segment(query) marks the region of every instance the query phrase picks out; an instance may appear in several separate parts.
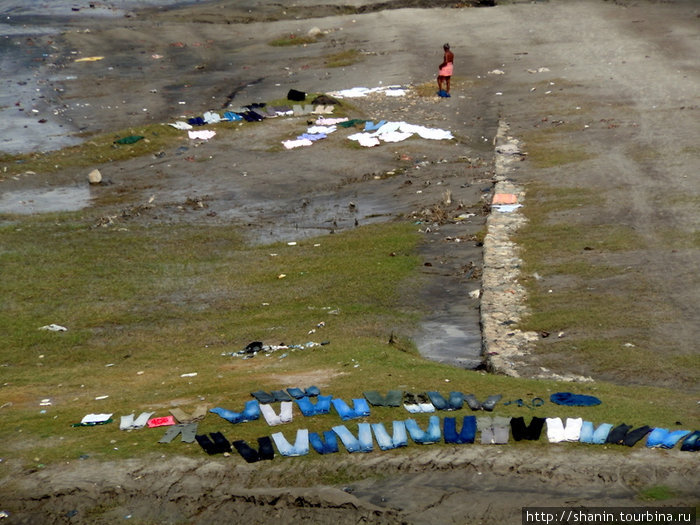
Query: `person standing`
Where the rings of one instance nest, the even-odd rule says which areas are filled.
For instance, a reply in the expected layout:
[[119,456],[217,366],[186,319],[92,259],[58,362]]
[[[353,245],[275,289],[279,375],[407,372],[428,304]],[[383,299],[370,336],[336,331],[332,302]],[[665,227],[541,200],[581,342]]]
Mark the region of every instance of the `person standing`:
[[450,80],[453,73],[453,65],[454,55],[451,51],[448,42],[443,45],[444,54],[443,61],[439,66],[439,70],[437,78],[438,88],[438,96],[449,97],[450,95]]

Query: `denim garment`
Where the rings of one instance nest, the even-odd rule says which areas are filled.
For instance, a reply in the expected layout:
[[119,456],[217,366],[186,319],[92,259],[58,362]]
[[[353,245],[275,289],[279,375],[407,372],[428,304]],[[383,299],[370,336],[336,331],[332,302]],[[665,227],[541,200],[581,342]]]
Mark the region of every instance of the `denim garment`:
[[588,421],[583,421],[582,424],[579,439],[580,442],[589,444],[593,443],[594,426],[592,422]]
[[370,408],[365,398],[353,399],[354,408],[352,410],[341,398],[333,398],[331,402],[343,421],[369,416],[370,414]]
[[441,440],[440,421],[439,416],[430,416],[428,427],[426,431],[422,430],[414,419],[408,419],[405,421],[405,425],[408,432],[413,441],[419,444],[430,444],[439,442]]
[[435,391],[427,391],[426,393],[430,401],[437,410],[448,410],[449,405],[447,401],[439,392]]
[[476,431],[476,420],[475,416],[464,416],[462,424],[461,432],[457,435],[456,426],[456,418],[452,417],[445,417],[443,421],[444,437],[445,443],[456,444],[461,444],[474,443]]
[[251,463],[263,460],[270,460],[274,458],[274,451],[270,437],[266,436],[257,438],[259,450],[257,451],[248,445],[245,441],[241,440],[234,441],[232,445],[246,461],[246,462]]
[[290,396],[295,399],[300,399],[306,396],[306,394],[300,388],[294,387],[290,387],[292,388],[287,388],[287,391]]
[[603,423],[597,427],[593,434],[592,444],[602,444],[606,443],[607,438],[610,432],[614,425],[607,423]]
[[256,400],[251,400],[246,403],[243,413],[239,413],[218,407],[209,410],[210,412],[218,414],[221,417],[232,423],[237,423],[255,420],[259,419],[260,413],[259,402]]
[[257,390],[259,391],[251,392],[251,395],[261,404],[269,404],[275,401],[275,397],[269,393],[261,390]]
[[308,397],[303,397],[295,399],[300,410],[304,416],[308,417],[316,415],[316,409],[313,403],[312,404]]
[[315,432],[311,432],[309,435],[309,442],[316,452],[323,455],[333,453],[337,453],[339,450],[336,435],[333,431],[324,431],[323,434],[324,438],[322,440],[319,434]]
[[383,423],[375,423],[371,425],[378,444],[381,450],[388,450],[407,446],[407,437],[405,425],[404,421],[393,421],[393,436],[389,436],[385,428]]
[[462,408],[464,401],[464,396],[462,392],[451,391],[449,395],[448,403],[449,407],[448,410],[458,410]]
[[682,439],[689,435],[692,432],[688,430],[675,430],[677,431],[672,431],[663,439],[662,447],[667,449],[674,448],[677,443]]
[[341,425],[333,427],[333,430],[341,440],[349,453],[360,452],[368,452],[373,449],[371,428],[369,423],[360,423],[358,426],[358,436],[357,438],[349,431],[345,425]]
[[310,386],[305,389],[305,392],[307,396],[311,397],[315,397],[320,395],[320,390],[318,387],[314,386]]
[[654,428],[648,436],[646,446],[650,448],[661,447],[665,439],[671,431],[665,428]]
[[275,397],[275,401],[283,402],[287,402],[292,401],[292,399],[288,393],[283,390],[274,390],[276,391],[271,391],[271,395]]
[[281,455],[289,457],[307,455],[309,452],[309,433],[307,429],[299,429],[298,428],[294,445],[290,444],[281,432],[273,433],[271,437]]
[[681,451],[694,452],[700,450],[700,431],[695,431],[686,437],[681,446]]

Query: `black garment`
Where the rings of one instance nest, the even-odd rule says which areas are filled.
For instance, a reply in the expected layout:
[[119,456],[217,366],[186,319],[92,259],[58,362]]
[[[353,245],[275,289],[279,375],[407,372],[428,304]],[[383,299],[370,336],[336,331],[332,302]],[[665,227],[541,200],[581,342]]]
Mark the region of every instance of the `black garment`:
[[196,435],[195,438],[198,443],[207,454],[212,455],[232,451],[230,443],[221,432],[215,432],[208,435]]
[[633,430],[628,431],[623,441],[623,444],[630,447],[634,446],[637,442],[644,438],[652,429],[651,427],[645,425]]
[[526,426],[523,417],[513,417],[510,422],[513,437],[515,441],[528,440],[532,440],[534,441],[539,440],[545,422],[545,418],[533,417],[529,425]]
[[306,98],[306,93],[294,89],[290,89],[288,92],[287,97],[288,100],[297,101],[304,101]]
[[205,124],[207,124],[206,123],[203,118],[204,117],[194,117],[196,118],[191,118],[187,121],[190,125],[197,126],[201,126]]
[[271,439],[269,436],[266,436],[257,438],[259,450],[257,451],[251,447],[243,440],[237,440],[233,442],[233,446],[248,463],[253,463],[262,460],[271,460],[274,456],[274,451]]
[[623,444],[625,438],[628,432],[632,427],[623,423],[613,428],[608,435],[605,442],[607,444]]

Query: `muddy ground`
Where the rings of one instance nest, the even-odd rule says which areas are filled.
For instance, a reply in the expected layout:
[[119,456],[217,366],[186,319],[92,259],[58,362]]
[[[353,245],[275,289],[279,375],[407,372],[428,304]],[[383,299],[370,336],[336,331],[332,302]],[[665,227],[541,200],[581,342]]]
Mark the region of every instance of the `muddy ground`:
[[[414,335],[425,355],[471,368],[481,362],[477,305],[466,293],[479,287],[468,268],[481,266],[480,248],[474,237],[483,227],[493,173],[493,139],[499,120],[507,120],[514,136],[561,119],[580,127],[568,137],[572,144],[597,151],[597,159],[577,170],[552,168],[543,172],[548,179],[597,189],[601,194],[600,223],[627,223],[652,242],[659,231],[697,231],[697,170],[697,5],[693,2],[588,2],[511,2],[491,8],[407,8],[367,13],[331,14],[306,0],[280,16],[280,4],[252,1],[247,14],[220,2],[108,18],[61,20],[68,30],[53,42],[57,72],[47,84],[47,106],[58,108],[56,117],[71,132],[108,132],[147,122],[166,122],[232,106],[283,98],[290,88],[324,93],[356,86],[417,85],[433,81],[444,41],[449,41],[457,59],[452,98],[375,96],[349,101],[364,118],[398,120],[452,130],[455,141],[412,140],[370,149],[350,148],[340,134],[311,147],[286,152],[279,143],[304,131],[307,118],[276,119],[244,126],[234,140],[189,141],[151,158],[98,166],[110,184],[87,188],[86,173],[32,174],[1,180],[3,211],[41,212],[43,192],[65,191],[67,206],[83,206],[96,223],[130,208],[140,212],[128,220],[244,225],[252,241],[289,240],[396,217],[414,217],[423,232],[424,280],[416,286],[427,313],[423,330]],[[691,501],[698,482],[697,466],[680,452],[639,450],[626,454],[565,448],[516,446],[478,447],[427,449],[308,461],[280,460],[266,466],[247,466],[230,458],[217,461],[155,458],[106,465],[88,460],[27,473],[5,460],[3,479],[16,478],[1,500],[13,523],[110,523],[128,518],[131,522],[198,523],[224,519],[262,523],[276,518],[287,523],[519,523],[522,505],[634,505],[639,487],[660,484],[673,488],[676,505]],[[623,254],[631,271],[653,282],[640,300],[663,305],[663,316],[653,324],[653,340],[684,355],[696,354],[698,290],[696,273],[697,249],[684,247]],[[327,33],[319,42],[305,46],[271,47],[266,42],[289,34],[304,35],[315,26]],[[327,68],[327,56],[348,49],[358,50],[363,61],[345,67]],[[359,483],[315,483],[338,472],[365,478]],[[475,214],[463,222],[438,224],[444,214]],[[525,184],[533,174],[524,161],[513,177]],[[576,361],[562,357],[562,369],[579,372]],[[98,62],[75,62],[75,57],[105,56]],[[522,371],[539,369],[536,362],[523,360]]]

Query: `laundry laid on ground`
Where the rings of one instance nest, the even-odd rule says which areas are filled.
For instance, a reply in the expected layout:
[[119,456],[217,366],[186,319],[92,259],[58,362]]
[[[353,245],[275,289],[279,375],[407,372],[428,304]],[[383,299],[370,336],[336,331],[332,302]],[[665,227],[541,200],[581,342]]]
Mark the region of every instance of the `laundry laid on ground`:
[[[451,391],[444,394],[436,390],[413,392],[394,389],[383,392],[376,390],[363,391],[363,396],[346,401],[330,394],[323,395],[318,387],[312,385],[304,388],[296,387],[269,391],[259,390],[249,393],[253,399],[245,401],[240,411],[221,407],[208,408],[202,403],[189,413],[179,408],[170,409],[170,416],[154,417],[152,412],[142,412],[137,418],[134,413],[121,416],[120,430],[148,432],[147,428],[166,427],[158,442],[165,445],[173,442],[196,443],[209,455],[236,452],[249,463],[275,458],[275,448],[280,456],[289,457],[308,455],[312,449],[320,455],[338,453],[343,447],[347,453],[369,453],[375,450],[375,441],[381,452],[408,446],[442,443],[460,445],[479,443],[483,445],[504,445],[512,441],[539,441],[543,432],[550,444],[577,442],[592,445],[616,445],[632,447],[644,439],[646,448],[674,449],[691,452],[700,450],[700,430],[672,429],[643,425],[636,428],[626,424],[594,423],[581,417],[533,417],[490,415],[501,401],[502,394],[491,394],[481,401],[473,394]],[[291,432],[279,431],[257,438],[257,449],[242,440],[229,441],[222,431],[197,434],[199,424],[209,412],[234,425],[259,420],[261,414],[269,426],[279,426],[293,421],[295,404],[305,418],[335,412],[342,422],[324,430],[299,428]],[[411,414],[431,414],[422,423],[415,417],[393,419],[391,423],[366,421],[371,415],[371,406],[398,409],[402,407]],[[558,391],[549,398],[554,404],[576,407],[593,407],[602,403],[597,397]],[[87,415],[72,427],[101,425],[113,422],[112,413]],[[519,399],[502,403],[535,410],[545,405],[543,398],[533,397],[529,403]],[[248,345],[250,351],[260,351],[264,345],[258,340]],[[458,410],[478,411],[481,415],[456,415]],[[451,415],[440,416],[439,411]]]
[[302,344],[278,345],[267,345],[257,341],[249,343],[244,349],[234,352],[220,354],[224,356],[242,357],[246,359],[252,358],[261,352],[268,354],[282,350],[295,351],[316,348],[330,344],[330,341],[325,341],[317,342],[311,341]]

